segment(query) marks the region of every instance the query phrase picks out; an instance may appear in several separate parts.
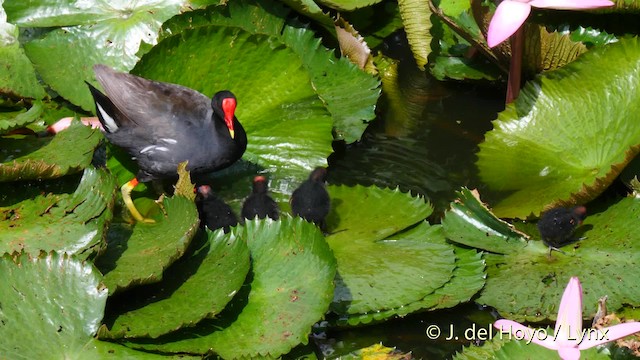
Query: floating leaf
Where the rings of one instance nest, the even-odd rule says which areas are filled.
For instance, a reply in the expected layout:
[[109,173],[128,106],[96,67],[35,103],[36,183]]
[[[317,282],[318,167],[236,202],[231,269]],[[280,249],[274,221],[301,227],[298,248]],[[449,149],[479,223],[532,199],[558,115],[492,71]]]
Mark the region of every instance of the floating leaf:
[[421,68],[427,64],[427,59],[430,53],[432,37],[430,33],[431,23],[430,19],[431,15],[429,0],[401,0],[398,2],[400,13],[404,23],[408,41],[417,65]]
[[39,101],[34,103],[28,111],[24,109],[23,110],[8,112],[0,112],[0,135],[5,134],[15,129],[23,127],[28,124],[32,122],[36,121],[42,112],[43,108],[43,103]]
[[304,15],[314,20],[319,24],[323,25],[327,29],[333,29],[334,23],[330,13],[326,12],[312,0],[280,0],[284,3],[291,8]]
[[139,222],[132,226],[125,224],[114,224],[109,230],[107,251],[98,258],[96,264],[105,275],[104,282],[109,289],[110,294],[137,285],[161,281],[163,271],[171,264],[183,255],[198,227],[199,220],[195,204],[191,200],[181,196],[175,196],[171,198],[165,198],[161,205],[166,214],[153,218],[156,222],[152,224]]
[[384,43],[389,44],[388,40],[393,38],[393,34],[397,31],[403,28],[403,23],[398,8],[398,4],[394,2],[386,2],[382,5],[362,8],[348,13],[344,12],[339,16],[346,18],[364,37],[369,47],[373,49],[378,47]]
[[[486,212],[478,211],[473,201],[463,197],[464,201],[451,205],[457,208],[447,213],[443,225],[448,235],[453,233],[452,240],[463,242],[467,246],[501,252],[505,255],[486,254],[488,281],[476,302],[494,307],[504,317],[515,320],[541,321],[546,319],[555,320],[560,297],[569,278],[573,276],[579,277],[585,291],[583,313],[587,318],[593,315],[598,298],[608,295],[607,305],[611,309],[618,309],[625,304],[636,306],[640,304],[640,285],[635,281],[638,275],[636,268],[640,261],[640,237],[635,230],[634,223],[640,219],[640,201],[633,198],[626,198],[611,206],[607,210],[587,217],[575,236],[583,239],[562,247],[563,253],[555,251],[550,254],[547,246],[543,244],[538,233],[531,234],[534,239],[525,243],[523,238],[498,231],[495,225],[499,220]],[[464,240],[460,238],[464,230],[467,236]],[[498,243],[501,238],[504,243],[501,247]],[[460,212],[468,215],[459,216]]]
[[[338,319],[337,326],[351,326],[369,323],[375,321],[381,321],[399,316],[404,316],[419,311],[449,308],[470,300],[485,285],[485,264],[481,254],[472,249],[465,249],[458,247],[453,247],[456,257],[455,268],[452,273],[451,279],[441,287],[419,300],[397,308],[357,315],[352,315]],[[446,243],[441,227],[435,225],[428,241]],[[425,232],[417,227],[414,231],[418,234]],[[426,227],[425,223],[420,227]]]
[[[229,15],[223,12],[227,8],[211,8],[206,11],[186,14],[168,21],[167,30],[174,34],[185,28],[192,28],[206,25],[237,26],[252,34],[262,34],[277,38],[298,55],[310,77],[313,89],[333,118],[335,137],[348,143],[359,140],[367,125],[375,116],[374,110],[380,93],[378,79],[360,69],[345,58],[336,58],[333,51],[326,49],[310,30],[300,27],[285,26],[283,19],[286,15],[287,10],[269,1],[237,1],[229,3],[228,9]],[[243,83],[252,84],[257,81],[258,88],[265,86],[252,76],[250,79],[242,79]],[[265,101],[259,97],[251,101],[260,103]],[[227,45],[218,44],[218,49]],[[333,21],[329,25],[333,30]]]
[[[399,308],[403,306],[420,300],[442,286],[450,280],[455,266],[455,255],[452,247],[444,243],[439,227],[432,227],[422,222],[433,210],[422,198],[395,190],[362,187],[330,186],[329,191],[332,202],[332,209],[327,219],[328,228],[331,234],[326,238],[337,259],[338,269],[336,288],[331,310],[344,317]],[[419,225],[408,231],[401,231],[417,224]]]
[[[570,32],[570,36],[573,41],[579,41],[590,47],[593,46],[599,46],[608,44],[613,43],[618,41],[615,35],[609,34],[607,32],[596,29],[590,28],[585,28],[580,26]],[[562,32],[564,33],[569,31],[568,27]]]
[[19,29],[15,26],[6,22],[6,14],[3,8],[4,1],[0,0],[0,94],[5,97],[18,98],[27,98],[40,99],[45,96],[45,92],[43,88],[39,83],[32,64],[26,56],[18,41]]
[[487,133],[485,142],[481,144],[477,162],[482,180],[495,190],[503,192],[507,195],[494,205],[494,213],[500,217],[526,217],[531,213],[538,214],[546,207],[587,202],[601,193],[638,152],[640,133],[640,94],[633,84],[640,80],[640,46],[638,38],[633,38],[591,50],[572,63],[558,70],[550,72],[527,84],[516,101],[508,106],[494,122],[494,130]]
[[29,253],[36,254],[42,250],[47,251],[55,250],[75,254],[82,258],[92,257],[104,247],[104,237],[105,227],[112,217],[112,209],[115,195],[114,191],[115,185],[114,179],[104,170],[92,168],[87,168],[81,180],[74,193],[57,195],[51,194],[39,195],[34,198],[21,199],[14,204],[0,208],[0,244],[0,253],[24,250]]
[[131,349],[125,346],[114,343],[92,339],[88,344],[84,346],[83,351],[81,355],[83,359],[120,359],[143,360],[186,360],[190,359],[193,360],[200,359],[203,357],[197,356],[190,356],[182,354],[173,356],[150,353]]
[[378,3],[383,0],[319,0],[318,2],[323,5],[337,10],[348,11],[352,11],[356,9],[370,6]]
[[372,62],[371,50],[363,37],[359,33],[348,21],[343,18],[339,18],[336,22],[335,29],[340,48],[341,54],[349,59],[353,63],[362,69],[370,69],[375,72],[375,68]]
[[0,352],[2,356],[13,359],[70,358],[79,358],[84,346],[91,341],[99,326],[102,318],[108,292],[100,283],[100,273],[89,264],[65,254],[52,253],[48,254],[41,253],[38,257],[23,253],[10,255],[6,254],[0,258],[0,271],[3,279],[0,283],[0,301],[2,308],[0,315],[0,338]]
[[82,170],[90,164],[93,155],[93,151],[98,145],[102,137],[98,130],[94,130],[77,122],[73,122],[69,128],[51,137],[45,137],[41,138],[32,136],[17,135],[0,137],[0,181],[6,181],[55,178]]
[[503,254],[519,252],[529,244],[527,240],[528,236],[514,229],[512,225],[495,217],[479,199],[477,194],[467,189],[463,189],[459,194],[459,198],[451,204],[450,208],[442,222],[447,238],[461,244],[474,247],[491,252]]
[[176,182],[174,194],[179,195],[185,197],[190,200],[195,201],[194,186],[191,180],[190,173],[186,169],[188,162],[186,161],[179,164],[177,169],[178,177],[178,181]]
[[217,320],[205,322],[194,328],[162,337],[154,341],[137,340],[128,345],[167,352],[183,352],[204,354],[212,351],[224,358],[234,358],[264,356],[277,357],[288,352],[295,346],[308,341],[307,337],[312,325],[322,318],[328,307],[333,293],[333,280],[335,276],[335,260],[320,231],[313,225],[299,218],[282,217],[280,221],[264,220],[247,221],[242,236],[246,237],[251,254],[253,277],[250,284],[248,297],[238,295]]
[[526,39],[523,58],[525,63],[523,65],[524,68],[535,73],[556,69],[561,67],[573,61],[588,50],[583,43],[572,40],[568,34],[560,34],[556,32],[548,32],[544,26],[535,25],[526,27],[525,34]]
[[130,70],[139,59],[138,52],[141,43],[153,44],[157,42],[158,32],[163,22],[179,13],[184,0],[144,0],[133,3],[106,3],[102,0],[79,1],[75,0],[52,0],[37,2],[11,2],[4,4],[8,17],[13,23],[27,27],[41,27],[66,26],[46,33],[43,38],[30,41],[24,44],[26,52],[45,82],[63,97],[86,110],[93,110],[93,100],[83,80],[93,79],[92,65],[98,63],[108,64],[120,70]]
[[232,298],[243,283],[249,270],[249,252],[244,240],[236,236],[236,228],[227,235],[221,230],[214,232],[207,231],[208,239],[206,244],[189,257],[183,258],[165,272],[162,282],[158,284],[159,291],[149,291],[143,296],[149,302],[140,307],[117,316],[108,334],[101,334],[101,337],[115,338],[122,337],[150,337],[154,338],[186,326],[192,326],[204,318],[216,316]]
[[374,111],[377,100],[380,94],[380,83],[378,79],[364,72],[345,58],[335,59],[333,53],[322,47],[319,39],[314,38],[312,33],[307,30],[287,27],[283,33],[283,39],[302,59],[306,68],[310,73],[313,86],[318,95],[333,118],[336,139],[351,143],[359,140],[369,121],[375,117]]
[[[528,359],[555,360],[559,358],[558,351],[550,350],[541,346],[522,340],[515,336],[507,333],[501,334],[497,329],[493,328],[493,339],[485,342],[482,346],[476,346],[472,345],[464,348],[462,352],[457,353],[452,360],[502,359]],[[580,351],[581,357],[589,360],[594,359],[612,359],[607,350],[603,351],[597,348],[593,348]],[[536,335],[542,338],[546,335],[550,338],[554,337],[554,330],[550,328],[537,330]]]
[[[146,77],[185,85],[210,95],[220,89],[232,89],[238,99],[237,117],[247,131],[248,147],[243,159],[278,173],[281,184],[272,187],[278,192],[290,193],[299,182],[308,177],[308,173],[313,167],[326,165],[326,158],[331,152],[331,118],[313,89],[307,72],[299,56],[277,39],[259,35],[252,35],[237,28],[228,28],[213,26],[203,26],[164,40],[144,57],[134,70]],[[198,72],[175,71],[183,68],[201,69]],[[251,72],[251,82],[245,79],[245,72]]]
[[[101,275],[93,266],[70,255],[52,252],[48,254],[42,253],[38,256],[26,254],[5,254],[0,259],[0,271],[3,275],[3,280],[0,284],[0,301],[2,308],[0,315],[0,335],[3,339],[0,343],[0,354],[9,359],[42,359],[46,358],[67,359],[166,359],[179,357],[170,357],[136,351],[117,344],[98,341],[93,337],[98,329],[103,315],[108,292],[100,282]],[[180,356],[182,359],[190,357]]]

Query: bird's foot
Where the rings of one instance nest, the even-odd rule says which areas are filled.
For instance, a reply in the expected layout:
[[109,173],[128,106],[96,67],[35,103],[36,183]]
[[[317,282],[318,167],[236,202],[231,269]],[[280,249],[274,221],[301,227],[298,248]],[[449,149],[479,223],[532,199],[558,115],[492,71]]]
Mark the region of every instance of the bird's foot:
[[549,251],[548,258],[551,259],[551,255],[554,250],[559,252],[563,254],[564,255],[568,255],[567,253],[562,250],[558,248],[553,246],[549,246]]
[[155,220],[148,218],[143,217],[137,209],[134,204],[131,197],[131,192],[134,187],[138,184],[138,180],[135,178],[130,181],[126,183],[122,186],[121,191],[124,203],[127,208],[136,221],[150,224],[155,222]]
[[334,235],[335,234],[349,230],[350,229],[337,229],[339,230],[335,230],[328,232],[330,231],[323,230],[323,235],[326,236]]

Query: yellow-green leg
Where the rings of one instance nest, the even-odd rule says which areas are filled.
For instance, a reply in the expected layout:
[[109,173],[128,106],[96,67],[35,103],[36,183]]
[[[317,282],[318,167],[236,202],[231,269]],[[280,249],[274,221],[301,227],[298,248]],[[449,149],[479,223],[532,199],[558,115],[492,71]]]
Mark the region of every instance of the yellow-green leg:
[[137,177],[124,184],[121,188],[121,191],[124,202],[129,211],[136,221],[140,222],[149,223],[155,223],[155,220],[143,217],[137,209],[134,204],[131,198],[131,192],[134,187],[138,185]]

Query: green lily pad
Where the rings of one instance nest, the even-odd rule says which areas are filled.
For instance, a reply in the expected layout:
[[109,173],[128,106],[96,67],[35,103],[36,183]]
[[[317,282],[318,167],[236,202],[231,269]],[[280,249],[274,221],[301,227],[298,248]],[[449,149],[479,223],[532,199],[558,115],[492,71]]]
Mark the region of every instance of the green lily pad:
[[347,143],[352,143],[360,139],[369,121],[375,117],[374,111],[380,92],[380,80],[364,72],[345,58],[335,59],[332,52],[322,47],[319,39],[314,38],[313,34],[309,30],[286,27],[283,33],[283,39],[301,58],[310,74],[314,89],[333,118],[335,136],[336,140],[343,140]]
[[[248,146],[243,159],[278,173],[281,178],[290,177],[296,180],[296,184],[273,187],[290,193],[300,180],[307,179],[309,169],[326,164],[326,158],[331,152],[331,118],[314,91],[308,74],[298,55],[279,40],[261,35],[253,35],[237,28],[210,26],[203,26],[166,39],[143,57],[136,67],[135,72],[145,77],[167,82],[178,83],[198,90],[209,95],[221,89],[231,89],[238,98],[237,116],[247,132]],[[192,72],[176,71],[184,68],[200,69]],[[246,72],[251,73],[251,81],[246,80]]]
[[318,3],[330,8],[343,11],[352,11],[361,8],[367,7],[378,3],[383,0],[319,0]]
[[459,198],[451,204],[450,208],[442,222],[447,238],[461,244],[500,254],[517,253],[529,245],[528,236],[518,231],[510,224],[495,217],[473,192],[464,188],[459,194]]
[[203,359],[199,356],[189,356],[184,354],[171,356],[172,355],[163,355],[157,354],[134,350],[119,344],[92,339],[83,348],[81,355],[83,359],[111,359],[150,360],[165,360],[176,359],[174,360]]
[[285,4],[299,13],[304,15],[308,17],[324,27],[330,31],[334,31],[334,21],[332,18],[330,13],[322,9],[315,1],[311,0],[280,0]]
[[0,0],[0,85],[0,93],[3,97],[42,99],[45,95],[44,88],[39,83],[32,64],[26,56],[18,41],[19,29],[14,25],[6,22],[6,14],[3,8],[3,1]]
[[90,163],[95,149],[103,137],[98,130],[94,130],[77,122],[73,122],[69,128],[52,137],[39,138],[32,136],[17,135],[0,137],[0,181],[5,181],[56,178],[71,173],[77,172],[87,167]]
[[115,195],[114,191],[115,185],[114,179],[104,170],[92,168],[87,168],[76,190],[71,194],[55,194],[38,195],[33,198],[22,199],[14,204],[0,208],[0,244],[0,252],[26,251],[35,255],[42,250],[47,251],[55,250],[75,254],[82,258],[91,258],[104,247],[104,235],[106,226],[112,218],[112,211]]
[[20,26],[37,27],[66,26],[46,33],[43,38],[30,41],[24,44],[27,55],[34,65],[44,81],[63,97],[86,110],[93,110],[94,106],[93,100],[84,82],[93,78],[92,65],[98,63],[107,64],[124,71],[131,69],[139,59],[138,53],[141,43],[155,44],[162,23],[181,11],[182,0],[148,0],[138,1],[133,5],[129,3],[115,4],[106,4],[103,0],[77,1],[73,0],[57,1],[52,0],[39,2],[10,2],[4,5],[10,21]]
[[526,85],[517,100],[501,113],[494,123],[494,130],[487,133],[485,142],[481,144],[477,162],[482,180],[494,190],[506,195],[493,205],[495,214],[501,217],[525,218],[532,213],[537,215],[546,207],[584,203],[596,197],[611,183],[629,161],[638,153],[640,133],[640,94],[632,84],[640,79],[640,42],[636,37],[593,49],[565,67],[542,76]]
[[431,15],[429,0],[398,0],[400,14],[404,23],[408,42],[414,56],[417,65],[421,68],[428,64],[428,57],[430,53],[432,37],[430,33],[431,23],[430,19]]
[[94,336],[100,325],[107,298],[107,290],[100,282],[101,275],[93,266],[70,255],[52,252],[48,254],[44,252],[37,256],[24,253],[4,254],[0,259],[0,271],[3,275],[3,280],[0,286],[0,301],[2,308],[0,315],[0,336],[4,339],[0,343],[0,351],[4,357],[11,359],[42,359],[46,358],[67,359],[73,358],[92,359],[152,359],[191,358],[186,356],[170,357],[137,351],[117,344],[94,340]]
[[[277,38],[296,54],[309,74],[313,89],[333,118],[335,138],[351,143],[360,139],[369,121],[373,120],[375,116],[374,110],[380,93],[380,83],[377,78],[361,70],[345,58],[336,58],[333,51],[323,47],[312,31],[301,26],[296,27],[285,25],[284,19],[289,11],[279,4],[268,0],[254,1],[231,1],[227,7],[213,7],[203,11],[185,14],[168,21],[165,27],[167,33],[175,34],[187,28],[194,28],[207,25],[238,27],[252,34],[262,34]],[[256,80],[252,77],[242,81],[251,84]],[[253,101],[265,101],[259,98]],[[333,32],[333,21],[330,25]]]
[[2,356],[13,359],[70,358],[79,358],[84,346],[92,340],[100,325],[107,297],[107,290],[100,282],[100,274],[89,264],[66,254],[45,253],[35,256],[25,253],[19,254],[4,254],[0,260],[0,269],[3,279],[0,283],[0,301],[2,308],[0,315],[0,338],[0,352]]
[[262,356],[277,357],[288,352],[299,344],[308,342],[308,335],[312,325],[321,319],[329,306],[333,292],[335,272],[335,260],[320,231],[313,225],[299,218],[282,217],[278,222],[269,219],[248,221],[238,234],[246,238],[251,253],[253,278],[227,307],[218,319],[203,322],[193,329],[187,329],[150,341],[140,339],[132,340],[126,345],[164,352],[182,352],[203,354],[213,352],[224,358],[233,358]]
[[[338,269],[336,288],[331,310],[340,316],[358,315],[398,308],[420,300],[449,281],[455,268],[455,255],[452,247],[444,242],[438,227],[432,227],[422,222],[432,211],[431,206],[422,198],[395,190],[362,187],[330,186],[328,190],[332,201],[332,209],[327,219],[328,228],[331,234],[326,238],[337,259]],[[402,231],[417,224],[420,225],[409,231]]]
[[580,26],[570,32],[570,36],[573,41],[578,41],[583,43],[589,46],[599,46],[608,44],[613,43],[618,41],[616,36],[608,33],[604,31],[588,27],[589,28],[585,28]]
[[100,333],[100,338],[141,337],[150,337],[154,338],[186,326],[192,326],[205,317],[211,318],[219,313],[232,298],[243,283],[249,270],[249,251],[244,240],[236,235],[237,228],[227,235],[221,230],[214,232],[206,231],[208,238],[207,243],[190,256],[180,260],[165,272],[162,282],[158,284],[159,291],[148,291],[143,298],[148,299],[142,306],[117,316],[108,333]]
[[533,73],[557,69],[575,60],[581,55],[587,51],[587,47],[582,42],[577,42],[571,38],[569,34],[561,34],[557,32],[548,32],[545,27],[537,25],[525,27],[525,37],[526,39],[524,53],[524,63],[523,65],[524,71],[529,71]]
[[18,111],[4,112],[0,112],[0,135],[5,134],[15,129],[23,127],[30,123],[36,121],[42,112],[43,108],[43,103],[39,101],[34,103],[29,110],[23,109]]
[[[615,310],[626,304],[633,306],[639,305],[640,287],[636,280],[638,276],[637,266],[640,262],[640,239],[634,225],[640,216],[640,201],[634,198],[625,198],[602,212],[588,216],[575,235],[584,239],[562,247],[563,253],[555,251],[550,255],[548,248],[540,239],[539,234],[531,234],[533,239],[524,243],[524,239],[497,234],[491,224],[499,220],[486,220],[486,216],[466,216],[453,221],[461,213],[475,213],[468,200],[455,205],[458,209],[447,212],[443,225],[449,238],[454,241],[460,241],[469,246],[505,254],[486,254],[487,266],[487,279],[485,287],[476,302],[494,307],[504,317],[515,320],[541,321],[546,319],[555,320],[561,295],[569,277],[578,276],[585,291],[583,313],[586,319],[593,316],[597,300],[603,296],[608,295],[607,307]],[[466,239],[462,242],[460,236],[466,231]],[[496,244],[501,240],[506,244],[501,246]],[[463,219],[473,219],[465,224]]]
[[[419,300],[397,308],[339,318],[335,323],[339,326],[352,326],[374,322],[378,322],[399,316],[404,316],[419,311],[449,308],[469,300],[484,287],[486,275],[485,270],[485,263],[480,253],[473,249],[466,249],[455,246],[454,249],[456,260],[451,279],[441,287]],[[413,233],[417,236],[423,236],[426,230],[430,235],[427,241],[446,243],[442,228],[437,225],[431,227],[431,231],[424,229],[429,226],[424,223],[419,226],[408,231]]]
[[[532,343],[529,343],[525,340],[520,340],[516,337],[508,334],[501,334],[496,328],[493,329],[493,339],[484,343],[482,346],[468,346],[454,356],[453,360],[499,359],[501,360],[518,359],[525,359],[556,360],[559,358],[558,351],[548,349]],[[590,359],[612,359],[607,350],[602,351],[597,348],[593,348],[580,351],[581,358]],[[549,337],[553,336],[554,329],[548,328],[540,330],[545,330]],[[544,334],[541,331],[536,334]]]
[[399,11],[397,3],[388,2],[381,6],[376,6],[363,8],[347,13],[341,13],[340,16],[345,18],[361,33],[369,47],[373,49],[377,48],[384,43],[386,39],[390,37],[396,31],[404,27]]
[[182,196],[176,196],[169,198],[165,198],[161,205],[166,214],[153,218],[156,222],[151,224],[139,222],[132,226],[127,224],[115,224],[110,227],[107,239],[108,244],[107,251],[97,259],[96,266],[104,273],[104,282],[109,289],[110,294],[138,285],[157,282],[161,280],[163,271],[170,265],[183,255],[196,232],[199,222],[197,210],[193,201]]

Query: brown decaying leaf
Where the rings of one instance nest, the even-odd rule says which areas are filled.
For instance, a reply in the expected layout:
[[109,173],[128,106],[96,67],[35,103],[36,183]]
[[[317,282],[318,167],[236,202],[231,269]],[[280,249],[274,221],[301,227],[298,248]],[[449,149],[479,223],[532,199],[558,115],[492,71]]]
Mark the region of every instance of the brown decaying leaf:
[[357,30],[343,18],[338,17],[335,23],[335,28],[340,48],[342,55],[347,57],[351,62],[355,64],[360,68],[370,73],[376,74],[375,67],[372,60],[371,51],[363,37],[359,34]]

